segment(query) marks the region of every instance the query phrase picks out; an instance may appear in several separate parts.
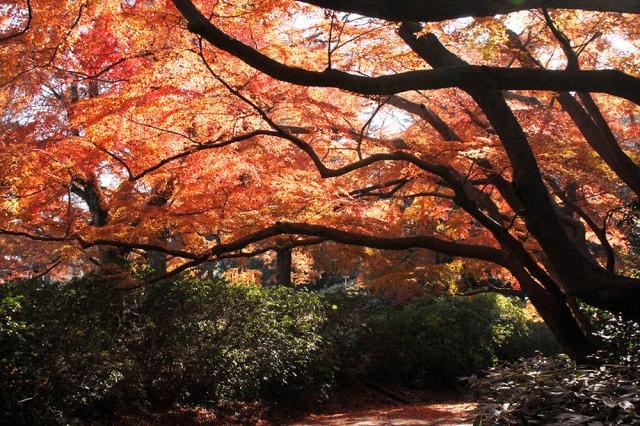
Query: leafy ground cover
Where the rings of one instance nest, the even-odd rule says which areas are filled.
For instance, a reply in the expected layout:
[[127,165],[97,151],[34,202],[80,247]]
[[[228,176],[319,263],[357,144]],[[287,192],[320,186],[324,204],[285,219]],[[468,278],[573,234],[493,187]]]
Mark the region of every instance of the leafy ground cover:
[[544,357],[540,354],[514,363],[499,365],[490,369],[486,376],[472,381],[471,385],[482,405],[482,413],[488,421],[503,424],[547,424],[552,423],[600,425],[605,424],[640,424],[640,326],[636,323],[596,311],[593,316],[597,336],[609,342],[608,351],[602,351],[592,358],[590,364],[578,365],[565,356]]

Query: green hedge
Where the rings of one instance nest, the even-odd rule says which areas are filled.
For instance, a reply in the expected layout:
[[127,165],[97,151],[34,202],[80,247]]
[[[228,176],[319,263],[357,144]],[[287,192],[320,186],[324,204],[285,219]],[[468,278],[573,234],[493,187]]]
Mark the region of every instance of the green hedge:
[[44,421],[56,423],[110,413],[123,408],[161,407],[177,403],[203,403],[212,401],[293,398],[299,395],[316,395],[326,391],[330,378],[317,368],[321,342],[320,327],[324,322],[324,309],[319,297],[309,292],[235,285],[219,281],[201,281],[187,280],[158,285],[142,290],[114,290],[106,283],[89,278],[60,283],[38,281],[11,283],[4,287],[0,315],[0,372],[3,382],[0,392],[0,424],[38,424]]

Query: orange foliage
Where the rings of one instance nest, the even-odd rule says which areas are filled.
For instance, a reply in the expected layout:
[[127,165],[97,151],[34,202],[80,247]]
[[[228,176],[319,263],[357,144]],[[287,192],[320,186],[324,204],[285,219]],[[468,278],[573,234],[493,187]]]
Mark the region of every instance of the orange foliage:
[[[279,222],[311,223],[362,234],[386,237],[427,235],[454,242],[501,248],[492,234],[454,200],[454,192],[441,178],[405,161],[379,162],[324,180],[308,154],[273,126],[307,143],[328,168],[337,168],[380,153],[404,152],[428,162],[447,165],[469,183],[468,196],[479,203],[479,209],[518,239],[541,265],[545,264],[538,242],[530,234],[522,217],[487,178],[498,173],[510,181],[514,175],[502,143],[470,96],[455,88],[399,94],[413,109],[400,106],[391,98],[285,83],[262,74],[229,53],[216,49],[185,29],[185,21],[169,1],[110,1],[92,2],[32,0],[32,20],[26,33],[0,43],[1,154],[0,159],[0,228],[5,230],[0,266],[4,277],[40,273],[56,261],[56,273],[73,274],[96,267],[100,239],[120,241],[135,251],[166,247],[199,256],[223,243],[232,242]],[[423,61],[398,38],[396,23],[315,8],[298,2],[274,0],[255,2],[195,2],[202,12],[231,36],[281,62],[315,71],[331,68],[371,76],[424,68]],[[527,135],[543,175],[563,189],[573,186],[576,203],[599,224],[607,223],[607,236],[617,253],[620,273],[633,266],[627,232],[613,218],[631,198],[630,192],[588,144],[552,93],[522,90],[507,100]],[[508,272],[494,263],[472,261],[434,265],[434,254],[420,249],[410,254],[353,248],[337,250],[301,247],[294,258],[299,283],[315,278],[320,269],[360,270],[375,290],[402,298],[429,290],[427,282],[443,291],[458,291],[462,272],[514,281]],[[566,64],[557,42],[537,10],[502,16],[431,23],[424,27],[465,60],[476,64],[531,67],[532,58],[550,69],[563,69]],[[615,68],[637,75],[640,64],[638,27],[631,16],[561,10],[552,15],[580,51],[581,66],[586,69]],[[608,95],[596,95],[596,100],[619,142],[633,160],[639,160],[640,112],[637,105]],[[0,34],[8,34],[25,21],[26,2],[17,2],[1,9]],[[96,181],[108,220],[101,227],[92,222],[92,206],[80,195],[90,181]],[[279,240],[269,237],[232,250],[237,256],[304,239],[292,234]],[[414,108],[436,114],[458,138],[448,140]],[[584,231],[591,247],[600,244],[593,230]],[[259,280],[235,269],[232,279]],[[508,34],[507,27],[515,31],[526,52]],[[592,258],[604,265],[603,255],[596,248]],[[588,228],[575,211],[566,215]],[[566,208],[559,196],[553,195],[560,209]]]

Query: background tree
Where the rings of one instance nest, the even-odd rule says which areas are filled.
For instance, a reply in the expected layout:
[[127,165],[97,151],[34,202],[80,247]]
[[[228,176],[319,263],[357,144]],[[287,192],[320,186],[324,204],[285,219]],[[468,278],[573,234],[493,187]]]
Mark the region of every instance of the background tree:
[[434,252],[466,260],[450,267],[480,280],[499,279],[526,293],[569,354],[581,359],[595,348],[581,321],[577,300],[633,318],[639,317],[640,282],[631,276],[636,263],[629,229],[636,225],[630,207],[639,190],[636,142],[638,137],[640,90],[635,1],[588,2],[542,1],[521,2],[430,2],[427,10],[413,2],[314,1],[310,2],[273,1],[242,5],[177,0],[87,3],[30,1],[9,5],[2,26],[1,94],[3,143],[1,228],[7,250],[3,260],[9,275],[24,271],[69,274],[106,261],[98,249],[108,246],[131,258],[153,252],[166,254],[168,271],[149,277],[148,284],[207,262],[313,246],[326,241],[367,248],[344,255],[375,266],[393,257],[386,251],[409,251],[405,261],[403,281],[423,282],[436,273],[435,261]]

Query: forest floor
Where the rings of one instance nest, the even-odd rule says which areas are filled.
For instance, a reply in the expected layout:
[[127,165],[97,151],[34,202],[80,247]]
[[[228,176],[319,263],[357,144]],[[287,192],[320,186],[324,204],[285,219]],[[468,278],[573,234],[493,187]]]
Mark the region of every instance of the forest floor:
[[446,402],[444,403],[417,403],[399,406],[383,406],[354,411],[343,411],[327,414],[311,414],[298,421],[284,424],[292,426],[314,425],[323,426],[340,426],[409,425],[473,425],[475,404],[471,402]]
[[269,426],[273,425],[302,426],[330,426],[449,425],[472,425],[478,406],[468,397],[450,392],[421,391],[389,386],[382,387],[363,385],[358,385],[339,392],[327,402],[313,407],[298,407],[294,406],[265,408],[257,405],[241,405],[216,410],[199,407],[185,407],[158,413],[149,413],[120,416],[114,424],[121,426],[143,425],[148,426],[177,425],[250,425]]
[[291,419],[281,422],[275,419],[274,424],[283,424],[291,426],[313,425],[328,426],[427,425],[472,425],[477,405],[470,398],[449,392],[419,391],[387,386],[383,388],[364,386],[359,386],[354,388],[341,392],[328,402],[307,413],[296,419]]

